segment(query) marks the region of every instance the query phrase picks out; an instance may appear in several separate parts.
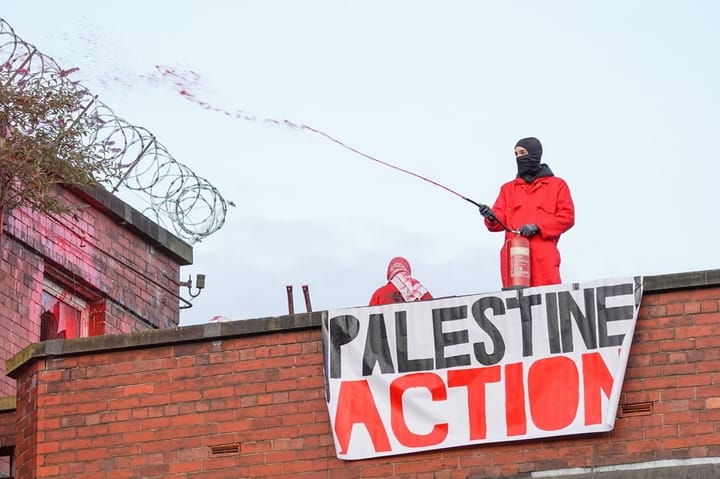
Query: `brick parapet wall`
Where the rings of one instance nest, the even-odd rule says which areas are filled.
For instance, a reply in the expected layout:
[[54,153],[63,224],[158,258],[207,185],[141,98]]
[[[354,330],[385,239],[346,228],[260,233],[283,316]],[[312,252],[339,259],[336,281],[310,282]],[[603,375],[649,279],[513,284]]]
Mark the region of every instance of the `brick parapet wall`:
[[[650,461],[720,457],[720,338],[716,333],[720,317],[720,284],[715,273],[701,285],[678,281],[673,289],[664,285],[665,277],[647,280],[614,431],[603,433],[467,447],[357,461],[336,460],[324,394],[320,326],[326,312],[205,325],[116,336],[34,344],[7,364],[11,374],[19,379],[18,403],[36,404],[35,457],[18,457],[18,464],[28,475],[19,477],[56,478],[64,477],[197,479],[248,478],[393,478],[450,479],[520,477],[533,471],[585,468]],[[632,410],[635,404],[648,404],[649,410]]]

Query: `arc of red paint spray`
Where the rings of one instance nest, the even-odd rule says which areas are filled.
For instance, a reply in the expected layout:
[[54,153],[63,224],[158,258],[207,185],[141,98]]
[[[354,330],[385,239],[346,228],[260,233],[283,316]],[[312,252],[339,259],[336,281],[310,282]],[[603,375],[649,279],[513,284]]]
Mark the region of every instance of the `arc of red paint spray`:
[[[345,149],[365,158],[396,170],[413,176],[445,190],[454,195],[478,207],[482,206],[473,200],[438,182],[416,173],[371,156],[351,146],[323,131],[308,125],[295,123],[288,120],[280,120],[269,118],[261,118],[243,111],[239,110],[234,113],[210,104],[197,98],[191,91],[191,87],[199,83],[199,75],[193,71],[185,72],[178,72],[171,68],[156,65],[156,70],[162,78],[172,80],[181,96],[205,109],[217,112],[230,117],[251,121],[260,121],[302,130],[306,130],[323,137]],[[502,227],[509,231],[512,231],[501,222],[498,221]],[[148,76],[147,79],[156,80],[156,76]]]

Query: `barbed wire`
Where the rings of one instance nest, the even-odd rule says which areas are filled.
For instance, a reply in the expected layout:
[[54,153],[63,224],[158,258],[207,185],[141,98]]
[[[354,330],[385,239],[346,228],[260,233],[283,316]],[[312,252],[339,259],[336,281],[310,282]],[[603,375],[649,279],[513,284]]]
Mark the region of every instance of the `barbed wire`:
[[98,173],[97,181],[116,195],[125,190],[140,193],[147,204],[142,213],[191,244],[201,240],[223,227],[229,203],[212,184],[175,159],[150,131],[142,127],[134,125],[115,115],[110,107],[99,101],[82,83],[69,79],[76,68],[64,70],[54,59],[42,53],[33,45],[21,39],[4,19],[0,18],[0,82],[7,84],[13,83],[19,86],[30,83],[38,83],[48,90],[71,87],[86,99],[84,111],[77,113],[87,115],[94,120],[95,129],[87,134],[87,145],[93,154],[111,164],[110,168]]

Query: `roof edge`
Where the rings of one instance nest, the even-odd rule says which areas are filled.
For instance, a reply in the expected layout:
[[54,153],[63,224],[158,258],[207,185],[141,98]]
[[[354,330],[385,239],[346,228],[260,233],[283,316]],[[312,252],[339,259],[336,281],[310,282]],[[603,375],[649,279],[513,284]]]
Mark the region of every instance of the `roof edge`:
[[[31,344],[6,361],[6,375],[16,378],[24,365],[37,358],[55,356],[86,354],[101,351],[108,351],[140,348],[211,340],[215,339],[264,334],[287,331],[319,328],[328,318],[328,311],[316,311],[316,312],[222,322],[218,322],[121,334],[98,336],[65,340],[52,340]],[[644,293],[655,293],[707,287],[720,287],[720,269],[701,271],[645,276],[643,281]]]
[[163,249],[182,265],[185,266],[193,264],[193,247],[176,236],[110,192],[101,187],[65,186],[68,190],[83,200],[112,217],[119,224],[124,226],[148,240],[155,246]]
[[19,371],[32,360],[43,357],[85,354],[103,351],[113,351],[212,340],[216,339],[255,335],[287,331],[319,328],[323,320],[327,320],[327,311],[316,312],[224,322],[218,322],[172,328],[156,329],[130,333],[96,336],[65,340],[59,339],[40,342],[31,344],[6,361],[5,371],[7,376],[17,379]]

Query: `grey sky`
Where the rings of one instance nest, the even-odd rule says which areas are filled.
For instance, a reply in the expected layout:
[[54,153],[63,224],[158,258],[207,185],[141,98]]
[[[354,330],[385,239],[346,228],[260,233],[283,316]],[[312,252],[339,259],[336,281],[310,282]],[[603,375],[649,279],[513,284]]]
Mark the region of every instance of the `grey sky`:
[[499,255],[503,235],[486,232],[476,208],[446,191],[368,160],[310,132],[229,118],[185,100],[171,84],[144,80],[158,64],[200,75],[192,93],[221,109],[250,112],[262,118],[285,119],[315,127],[376,158],[427,176],[479,202],[493,203],[500,185],[515,175],[513,147],[518,138],[536,135],[544,144],[544,161],[570,184],[576,208],[576,226],[560,239],[564,282],[631,275],[682,272],[719,267],[716,178],[720,172],[714,142],[718,137],[720,97],[718,3],[710,1],[374,1],[145,1],[107,2],[47,1],[4,2],[0,15],[25,39],[66,67],[80,67],[77,77],[122,118],[151,130],[177,159],[214,184],[236,207],[229,210],[225,227],[194,247],[195,265],[183,269],[182,275],[207,273],[207,288],[182,315],[182,324],[202,322],[217,314],[237,319],[285,314],[285,284],[296,285],[295,310],[304,310],[299,285],[308,283],[315,310],[365,305],[374,289],[382,284],[388,259],[398,254],[409,258],[417,277],[438,297],[499,290]]

